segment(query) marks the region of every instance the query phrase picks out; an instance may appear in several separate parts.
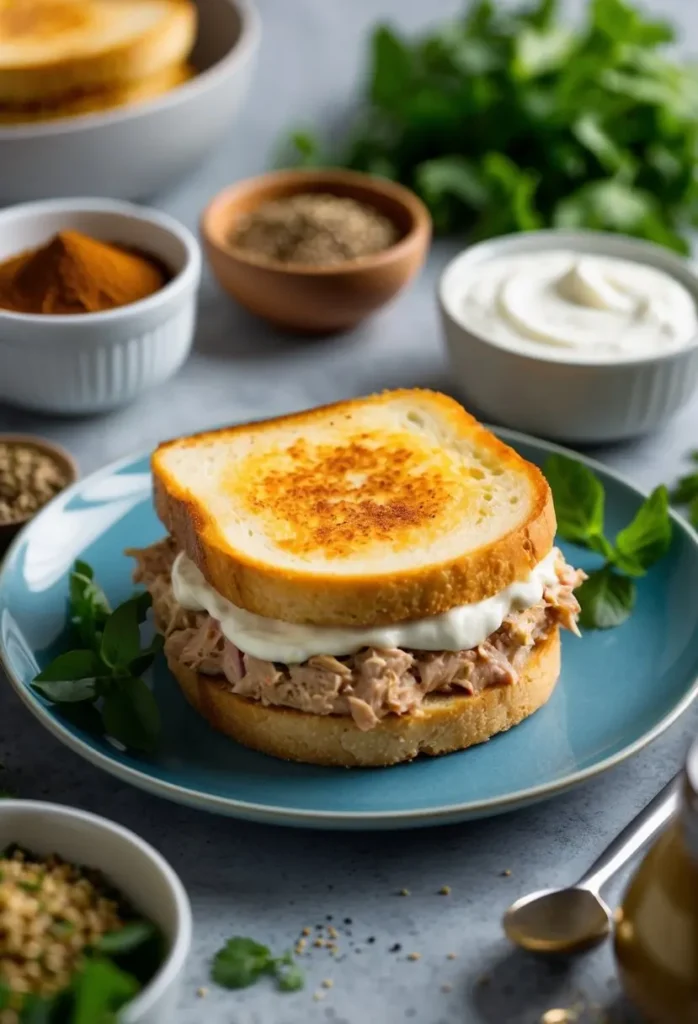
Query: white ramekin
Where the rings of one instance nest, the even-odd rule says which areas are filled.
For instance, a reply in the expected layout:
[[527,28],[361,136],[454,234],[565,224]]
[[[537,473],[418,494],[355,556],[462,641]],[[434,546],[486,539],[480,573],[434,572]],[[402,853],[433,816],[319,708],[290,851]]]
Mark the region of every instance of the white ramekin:
[[672,353],[616,362],[588,362],[556,349],[535,356],[517,352],[471,331],[457,309],[463,283],[471,269],[494,258],[527,253],[534,259],[537,253],[558,249],[612,256],[650,265],[673,276],[688,289],[698,306],[698,272],[690,263],[662,247],[625,236],[594,232],[575,232],[551,230],[510,235],[472,246],[453,259],[442,273],[438,288],[438,297],[455,386],[474,410],[489,420],[536,435],[574,443],[596,443],[617,441],[648,433],[662,426],[689,400],[698,385],[698,336],[686,347]]
[[96,238],[133,247],[160,259],[172,272],[172,279],[163,289],[142,301],[101,313],[66,315],[26,315],[0,310],[0,400],[36,410],[66,414],[83,414],[103,411],[122,405],[172,376],[188,357],[194,335],[196,300],[201,271],[200,247],[191,232],[172,218],[155,210],[107,199],[65,199],[23,204],[0,211],[0,261],[27,249],[42,245],[59,230],[73,229]]
[[123,1013],[123,1024],[170,1024],[174,1021],[182,977],[192,938],[192,916],[189,900],[180,880],[169,865],[152,847],[130,831],[103,818],[68,807],[40,802],[5,799],[0,802],[0,850],[15,842],[41,857],[56,853],[65,860],[101,871],[144,917],[159,927],[167,942],[167,956],[155,977]]

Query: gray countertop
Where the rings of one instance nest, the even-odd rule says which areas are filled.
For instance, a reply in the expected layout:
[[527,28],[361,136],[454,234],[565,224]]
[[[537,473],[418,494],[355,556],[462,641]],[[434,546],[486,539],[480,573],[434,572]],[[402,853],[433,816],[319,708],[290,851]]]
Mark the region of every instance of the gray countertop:
[[[274,829],[208,816],[149,797],[106,776],[56,743],[3,686],[0,690],[0,759],[7,767],[7,782],[21,797],[54,799],[106,814],[136,830],[163,852],[188,886],[195,912],[195,941],[177,1024],[297,1024],[413,1021],[417,1024],[535,1024],[546,1009],[583,1002],[609,1009],[617,1024],[634,1019],[618,1000],[609,950],[597,951],[569,966],[537,962],[513,952],[503,939],[498,920],[511,900],[529,890],[572,880],[678,768],[698,722],[698,711],[689,713],[649,749],[595,781],[538,807],[465,826],[399,834],[333,834]],[[439,245],[419,281],[388,310],[352,334],[319,341],[282,337],[234,307],[206,276],[203,286],[196,348],[188,364],[173,381],[130,407],[98,419],[61,421],[0,408],[0,430],[38,431],[65,444],[78,456],[83,472],[172,435],[231,421],[277,413],[387,387],[423,385],[449,388],[433,296],[436,277],[453,247]],[[194,228],[204,202],[224,184],[268,166],[283,128],[303,122],[333,123],[340,118],[359,74],[364,33],[376,17],[389,17],[409,29],[458,10],[461,0],[353,0],[341,4],[318,0],[261,0],[264,40],[253,94],[225,143],[196,173],[156,203]],[[280,950],[291,945],[304,926],[328,925],[330,914],[341,935],[339,960],[314,947],[306,960],[311,982],[303,993],[281,997],[266,982],[239,995],[211,989],[202,1001],[196,988],[207,984],[207,962],[223,940],[232,934],[252,934]],[[698,433],[698,400],[660,435],[596,454],[644,486],[673,479]],[[698,29],[698,9],[682,0],[654,4],[684,23],[687,34]],[[320,1001],[312,997],[325,977],[335,982]],[[405,958],[411,950],[422,954],[416,963]],[[442,885],[451,886],[451,896],[437,895]],[[403,886],[411,896],[396,896]]]

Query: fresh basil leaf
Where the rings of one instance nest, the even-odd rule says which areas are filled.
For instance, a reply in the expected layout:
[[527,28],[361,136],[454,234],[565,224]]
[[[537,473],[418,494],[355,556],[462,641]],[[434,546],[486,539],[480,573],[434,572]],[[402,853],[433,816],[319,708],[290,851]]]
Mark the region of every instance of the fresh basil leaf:
[[615,552],[613,545],[607,540],[603,534],[589,536],[585,542],[589,549],[601,554],[606,561],[613,559]]
[[75,650],[60,654],[44,669],[34,678],[34,683],[75,681],[92,679],[104,671],[104,666],[92,650]]
[[217,984],[228,989],[240,989],[254,984],[263,974],[268,973],[274,969],[275,962],[268,947],[260,944],[251,939],[242,937],[235,937],[230,939],[214,958],[211,970],[211,978]]
[[128,667],[131,675],[136,676],[142,676],[150,667],[154,659],[162,650],[164,646],[164,638],[160,633],[155,633],[150,644],[142,650],[140,655],[130,663]]
[[576,592],[576,596],[581,606],[580,625],[584,628],[608,629],[621,625],[629,616],[634,606],[636,593],[634,581],[618,574],[607,566],[592,573]]
[[579,461],[554,453],[546,461],[543,472],[552,490],[559,534],[571,542],[597,545],[596,550],[603,546],[604,506],[604,491],[601,483],[590,469]]
[[147,591],[135,593],[131,600],[136,605],[136,611],[137,621],[141,624],[146,620],[148,612],[152,606],[152,595]]
[[147,753],[152,753],[156,747],[160,731],[160,716],[157,703],[151,691],[142,679],[132,677],[116,680],[104,700],[102,715],[107,734],[130,748]]
[[142,621],[143,609],[143,601],[140,595],[121,604],[109,617],[104,626],[101,645],[101,656],[104,662],[112,668],[125,667],[141,654],[139,623]]
[[277,961],[275,968],[275,972],[278,986],[281,991],[288,992],[298,991],[304,988],[305,982],[305,975],[303,971],[295,962],[281,961]]
[[111,611],[109,603],[103,591],[94,581],[94,574],[92,569],[87,563],[77,560],[70,575],[69,592],[70,618],[84,644],[93,649],[98,649],[101,631]]
[[83,701],[78,703],[62,703],[57,707],[58,716],[70,724],[93,736],[101,736],[105,733],[101,715],[94,703]]
[[48,700],[56,704],[69,704],[87,701],[94,701],[97,695],[94,679],[58,680],[42,682],[38,677],[32,684],[32,689]]
[[114,956],[131,952],[151,939],[155,933],[155,929],[151,922],[142,920],[129,922],[118,930],[104,934],[97,942],[96,949],[103,954]]
[[108,959],[96,958],[87,961],[83,969],[74,982],[74,1009],[70,1024],[116,1024],[116,1013],[138,993],[139,986],[135,979],[122,971]]
[[616,553],[614,559],[615,564],[625,572],[633,576],[641,576],[667,552],[671,543],[672,529],[667,488],[663,485],[656,488],[649,497],[645,500],[630,524],[620,531],[616,538]]
[[676,487],[671,494],[671,501],[676,504],[688,504],[698,497],[698,473],[692,473],[684,476],[680,478]]

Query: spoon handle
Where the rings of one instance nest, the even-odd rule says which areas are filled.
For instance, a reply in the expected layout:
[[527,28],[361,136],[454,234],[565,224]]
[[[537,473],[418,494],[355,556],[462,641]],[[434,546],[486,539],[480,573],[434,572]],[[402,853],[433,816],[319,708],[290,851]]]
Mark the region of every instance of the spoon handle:
[[647,843],[656,836],[678,809],[681,773],[678,773],[659,793],[623,830],[611,843],[579,881],[578,885],[597,894],[604,885]]

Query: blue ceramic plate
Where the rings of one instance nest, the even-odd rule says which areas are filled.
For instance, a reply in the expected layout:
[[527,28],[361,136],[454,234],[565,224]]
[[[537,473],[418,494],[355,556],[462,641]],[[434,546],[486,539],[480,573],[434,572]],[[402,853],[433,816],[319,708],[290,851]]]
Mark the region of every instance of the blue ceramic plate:
[[[112,601],[119,602],[131,593],[131,561],[122,554],[124,547],[147,545],[163,534],[151,506],[147,456],[125,459],[79,482],[40,513],[15,542],[0,573],[0,650],[10,681],[33,714],[66,745],[115,776],[160,796],[220,813],[274,823],[321,828],[389,828],[432,825],[498,813],[558,793],[618,763],[651,741],[686,709],[698,690],[698,536],[677,518],[671,552],[639,585],[638,603],[629,621],[617,630],[564,637],[562,677],[548,705],[512,731],[465,752],[386,769],[349,771],[288,764],[247,750],[210,729],[185,702],[163,662],[155,668],[153,683],[165,722],[160,754],[152,759],[123,752],[108,741],[83,732],[31,692],[29,682],[52,655],[65,623],[68,571],[78,556],[90,562]],[[606,485],[608,532],[627,524],[643,498],[637,490],[601,466],[590,463]],[[530,460],[540,465],[554,447],[504,430],[500,435]],[[566,551],[571,561],[584,567],[596,564],[594,556],[573,548]]]

